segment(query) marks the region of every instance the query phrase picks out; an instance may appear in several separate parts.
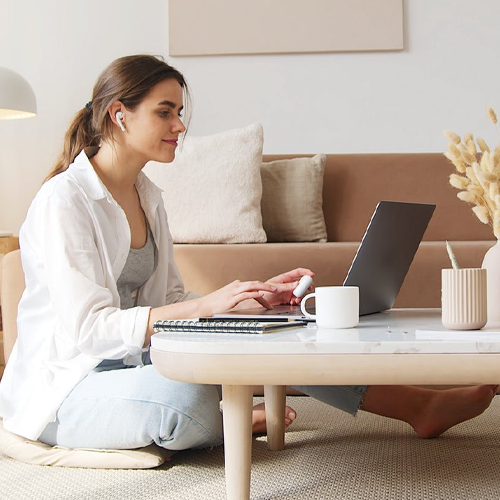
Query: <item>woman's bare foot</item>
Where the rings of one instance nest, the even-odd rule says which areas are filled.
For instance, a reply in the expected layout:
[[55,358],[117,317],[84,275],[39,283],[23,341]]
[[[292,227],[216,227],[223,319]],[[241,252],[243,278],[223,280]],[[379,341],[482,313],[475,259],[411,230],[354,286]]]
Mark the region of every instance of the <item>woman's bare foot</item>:
[[460,423],[478,416],[488,408],[497,390],[497,386],[483,385],[473,387],[457,388],[440,391],[431,391],[434,393],[423,406],[420,412],[416,414],[413,423],[410,423],[419,436],[423,438],[432,438],[438,436],[450,428]]
[[[260,403],[253,407],[252,418],[252,433],[255,434],[266,433],[266,427],[265,403]],[[296,413],[293,409],[286,405],[285,410],[285,429],[287,429],[296,418]]]
[[464,387],[442,390],[435,390],[411,386],[370,386],[367,390],[361,408],[366,411],[380,415],[404,421],[411,425],[418,435],[423,438],[431,438],[436,437],[455,425],[480,415],[488,408],[498,388],[498,385],[480,385],[482,386]]

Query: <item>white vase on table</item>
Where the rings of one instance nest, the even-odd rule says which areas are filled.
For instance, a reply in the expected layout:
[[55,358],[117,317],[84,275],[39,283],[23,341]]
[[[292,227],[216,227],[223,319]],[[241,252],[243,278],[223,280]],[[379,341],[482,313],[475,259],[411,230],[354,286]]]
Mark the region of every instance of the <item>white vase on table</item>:
[[500,322],[500,240],[497,240],[497,243],[492,246],[485,254],[481,267],[487,270],[487,306],[488,322]]

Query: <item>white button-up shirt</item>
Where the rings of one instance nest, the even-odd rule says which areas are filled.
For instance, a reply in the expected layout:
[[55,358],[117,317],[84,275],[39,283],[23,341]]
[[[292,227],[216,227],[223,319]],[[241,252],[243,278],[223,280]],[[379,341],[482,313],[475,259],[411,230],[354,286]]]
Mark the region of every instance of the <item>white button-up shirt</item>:
[[32,203],[20,232],[20,246],[26,285],[18,310],[18,337],[0,384],[0,415],[7,430],[31,439],[37,439],[48,423],[55,420],[58,408],[72,389],[104,359],[123,359],[126,364],[140,364],[150,308],[196,297],[184,292],[183,283],[173,259],[173,246],[160,189],[141,172],[136,182],[141,204],[152,230],[158,249],[158,264],[154,273],[139,291],[138,307],[122,310],[116,283],[125,265],[131,242],[130,228],[125,214],[96,174],[87,156],[95,151],[82,151],[65,172],[57,175],[43,185]]

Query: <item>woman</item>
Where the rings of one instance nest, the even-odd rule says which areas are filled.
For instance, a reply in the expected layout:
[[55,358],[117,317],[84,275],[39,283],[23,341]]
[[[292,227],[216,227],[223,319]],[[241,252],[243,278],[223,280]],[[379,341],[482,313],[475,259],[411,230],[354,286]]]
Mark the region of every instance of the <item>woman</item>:
[[[297,269],[266,281],[234,282],[202,298],[186,292],[173,259],[172,242],[159,189],[140,171],[148,161],[172,162],[184,126],[181,117],[187,84],[180,73],[156,57],[139,55],[121,58],[113,62],[98,78],[91,101],[78,113],[66,135],[63,155],[34,199],[20,233],[26,288],[18,309],[18,338],[0,385],[0,411],[6,429],[26,437],[69,447],[114,448],[135,448],[154,443],[172,450],[218,445],[223,441],[218,387],[174,382],[159,375],[148,361],[148,350],[155,320],[207,316],[233,308],[245,300],[254,299],[269,308],[278,303],[297,303],[291,292],[302,274],[314,275],[308,269]],[[301,387],[302,391],[354,414],[359,408],[409,422],[422,437],[438,435],[450,426],[481,413],[489,405],[496,387],[484,386],[439,392],[410,387]],[[265,430],[265,410],[261,404],[254,410],[254,432]],[[286,425],[296,417],[292,409],[287,408]]]

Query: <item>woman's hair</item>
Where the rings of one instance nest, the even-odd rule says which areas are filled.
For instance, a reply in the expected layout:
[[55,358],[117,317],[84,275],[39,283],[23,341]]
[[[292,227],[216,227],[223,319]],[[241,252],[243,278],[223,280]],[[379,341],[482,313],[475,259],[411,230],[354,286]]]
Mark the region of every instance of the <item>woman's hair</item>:
[[94,87],[91,101],[77,113],[65,135],[63,151],[58,161],[45,180],[47,180],[66,170],[83,148],[91,146],[97,146],[103,141],[110,140],[113,135],[113,123],[110,118],[108,110],[112,103],[118,100],[128,109],[133,110],[137,107],[155,85],[164,80],[173,78],[178,81],[184,91],[186,98],[189,98],[187,84],[183,76],[180,72],[163,61],[161,57],[146,55],[133,55],[117,59],[113,62],[101,73]]

